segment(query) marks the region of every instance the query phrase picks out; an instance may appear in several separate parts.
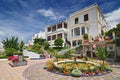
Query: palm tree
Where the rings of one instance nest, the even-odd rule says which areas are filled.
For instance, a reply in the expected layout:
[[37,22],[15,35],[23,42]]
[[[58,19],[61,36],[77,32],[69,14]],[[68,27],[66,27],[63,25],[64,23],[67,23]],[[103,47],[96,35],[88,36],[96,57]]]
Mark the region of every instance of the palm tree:
[[4,49],[11,48],[13,48],[17,50],[20,49],[18,47],[19,43],[18,42],[18,38],[13,36],[14,37],[8,38],[4,39],[6,40],[1,41],[3,44]]

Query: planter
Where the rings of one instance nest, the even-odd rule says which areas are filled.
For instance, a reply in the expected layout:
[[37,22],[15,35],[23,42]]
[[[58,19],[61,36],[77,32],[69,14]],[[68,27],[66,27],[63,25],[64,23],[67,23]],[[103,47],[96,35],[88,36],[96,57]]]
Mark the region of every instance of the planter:
[[84,42],[89,42],[88,39],[85,39]]
[[9,59],[9,64],[13,67],[25,65],[27,65],[27,60],[26,62],[23,58],[23,55],[13,55],[15,56],[10,56]]

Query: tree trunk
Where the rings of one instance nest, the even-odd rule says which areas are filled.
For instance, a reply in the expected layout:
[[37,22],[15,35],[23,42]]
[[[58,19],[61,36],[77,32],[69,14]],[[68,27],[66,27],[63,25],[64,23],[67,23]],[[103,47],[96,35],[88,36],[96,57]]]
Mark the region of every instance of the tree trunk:
[[77,62],[76,61],[76,57],[74,57],[74,61],[75,65]]
[[103,66],[104,64],[104,58],[103,60]]

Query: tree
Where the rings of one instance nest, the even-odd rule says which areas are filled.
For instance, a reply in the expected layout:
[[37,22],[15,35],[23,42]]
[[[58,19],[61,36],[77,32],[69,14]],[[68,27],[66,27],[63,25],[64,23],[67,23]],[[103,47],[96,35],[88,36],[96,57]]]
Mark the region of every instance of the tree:
[[19,46],[18,39],[17,37],[12,37],[10,38],[6,38],[6,39],[1,41],[3,44],[3,46],[5,50],[6,55],[9,56],[14,54],[15,51],[16,53],[19,49],[18,44]]
[[98,58],[103,60],[103,66],[104,64],[105,59],[109,56],[108,55],[106,52],[106,49],[103,47],[101,47],[97,49],[97,53],[96,54]]
[[41,47],[40,44],[37,43],[32,46],[32,51],[35,52],[39,52]]
[[23,51],[24,43],[24,41],[21,41],[19,45],[19,48],[21,52]]
[[44,48],[45,50],[49,49],[50,44],[48,43],[50,42],[46,41],[44,43]]
[[115,25],[118,27],[114,28],[113,28],[109,30],[107,34],[108,34],[108,37],[111,33],[112,35],[112,32],[115,32],[116,38],[117,36],[120,40],[120,24]]
[[8,48],[13,48],[17,50],[20,49],[18,47],[19,43],[18,42],[18,38],[16,37],[12,37],[10,38],[6,38],[6,39],[1,41],[3,44],[4,49],[6,50]]
[[54,45],[57,46],[58,48],[61,47],[62,47],[63,43],[64,42],[62,38],[57,38],[56,40],[55,38]]
[[34,40],[34,44],[38,44],[37,43],[41,45],[42,46],[46,40],[42,38],[35,38]]
[[56,59],[57,62],[58,60],[58,54],[57,50],[54,50],[52,53],[52,57],[53,55]]

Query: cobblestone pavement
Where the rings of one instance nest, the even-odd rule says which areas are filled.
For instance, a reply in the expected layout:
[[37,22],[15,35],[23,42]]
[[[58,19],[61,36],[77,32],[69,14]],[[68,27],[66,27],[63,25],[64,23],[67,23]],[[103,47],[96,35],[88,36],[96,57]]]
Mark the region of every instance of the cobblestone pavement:
[[100,76],[88,77],[78,77],[78,78],[70,76],[66,76],[52,73],[48,71],[47,71],[44,69],[43,68],[45,64],[46,63],[39,63],[41,64],[37,64],[30,67],[25,70],[24,75],[27,79],[25,80],[120,80],[120,66],[116,64],[111,64],[112,69],[113,67],[113,72]]

